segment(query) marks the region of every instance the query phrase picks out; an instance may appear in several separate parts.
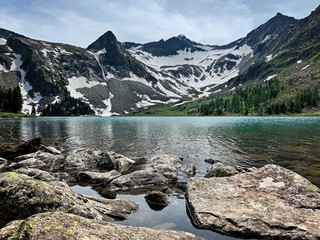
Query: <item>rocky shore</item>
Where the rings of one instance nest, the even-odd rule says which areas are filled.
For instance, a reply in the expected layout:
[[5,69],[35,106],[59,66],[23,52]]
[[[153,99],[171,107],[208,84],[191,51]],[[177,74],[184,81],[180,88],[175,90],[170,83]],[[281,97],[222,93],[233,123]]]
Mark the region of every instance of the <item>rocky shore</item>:
[[[320,190],[303,177],[287,169],[274,165],[267,165],[259,169],[234,166],[226,166],[218,162],[211,162],[205,177],[193,177],[196,173],[195,165],[185,165],[179,157],[172,155],[157,155],[152,157],[148,166],[142,170],[134,170],[133,166],[137,164],[134,160],[113,152],[105,152],[92,148],[79,148],[66,153],[61,151],[56,147],[43,146],[40,137],[14,146],[0,146],[0,216],[1,220],[0,239],[157,239],[202,239],[190,233],[124,226],[119,225],[115,221],[127,219],[139,209],[139,204],[129,200],[111,199],[118,193],[132,191],[144,192],[146,201],[151,208],[158,211],[173,203],[170,197],[171,187],[177,183],[179,174],[186,176],[187,182],[186,199],[188,211],[193,224],[199,228],[208,229],[229,235],[246,238],[279,239],[320,239]],[[74,193],[68,186],[72,183],[90,183],[104,198],[96,198]]]

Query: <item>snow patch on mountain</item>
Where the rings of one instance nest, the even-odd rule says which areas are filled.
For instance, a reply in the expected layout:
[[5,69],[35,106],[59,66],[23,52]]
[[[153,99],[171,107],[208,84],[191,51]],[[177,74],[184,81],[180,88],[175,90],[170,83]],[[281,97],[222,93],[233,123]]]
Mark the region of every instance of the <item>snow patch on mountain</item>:
[[[204,51],[192,51],[191,48],[186,48],[177,52],[179,54],[167,56],[155,56],[141,49],[130,49],[129,51],[131,55],[141,62],[153,69],[175,79],[174,81],[179,81],[190,88],[191,87],[198,89],[211,84],[220,84],[226,82],[232,78],[238,76],[239,72],[238,66],[245,56],[253,57],[253,50],[249,45],[245,44],[239,47],[236,46],[225,49],[219,49],[209,46],[200,46]],[[154,76],[158,79],[159,76]]]
[[0,45],[5,45],[7,42],[7,40],[3,38],[0,38]]
[[274,75],[268,76],[266,80],[267,81],[271,80],[272,79],[278,75],[276,74]]
[[90,81],[86,78],[82,76],[79,77],[74,77],[68,78],[69,84],[67,87],[67,88],[70,93],[71,97],[78,98],[84,98],[83,94],[82,94],[76,89],[86,88],[90,88],[97,85],[102,85],[106,86],[108,84],[104,82],[92,81]]
[[10,66],[10,71],[16,71],[20,72],[21,76],[21,78],[19,84],[23,101],[22,112],[26,114],[30,114],[32,110],[32,105],[36,106],[37,104],[42,98],[41,94],[38,92],[33,92],[33,97],[29,96],[29,92],[33,90],[32,86],[25,79],[25,75],[26,75],[25,71],[21,68],[22,63],[21,59],[21,55],[13,53],[14,56],[11,67]]

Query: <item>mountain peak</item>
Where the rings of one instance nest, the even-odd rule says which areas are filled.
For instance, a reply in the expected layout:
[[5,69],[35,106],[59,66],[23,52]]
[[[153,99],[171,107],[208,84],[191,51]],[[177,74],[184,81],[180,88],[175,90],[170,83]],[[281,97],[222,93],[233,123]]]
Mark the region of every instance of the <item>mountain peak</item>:
[[177,36],[178,39],[183,40],[187,39],[187,37],[185,35],[181,34]]
[[94,42],[87,47],[88,50],[93,50],[98,51],[104,48],[108,49],[108,48],[112,47],[116,47],[120,45],[118,41],[117,40],[116,36],[114,35],[112,31],[108,31],[102,35]]

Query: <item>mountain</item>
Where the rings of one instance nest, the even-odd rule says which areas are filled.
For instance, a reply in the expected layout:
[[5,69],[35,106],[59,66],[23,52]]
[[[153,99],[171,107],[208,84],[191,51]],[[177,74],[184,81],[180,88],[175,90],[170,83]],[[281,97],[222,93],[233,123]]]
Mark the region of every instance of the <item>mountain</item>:
[[[78,99],[85,103],[98,115],[108,116],[115,114],[125,114],[135,112],[140,108],[146,108],[153,105],[175,102],[182,108],[184,101],[204,101],[223,96],[228,96],[240,88],[248,87],[260,82],[268,81],[276,77],[285,85],[287,90],[278,101],[286,101],[294,96],[294,91],[306,85],[319,86],[318,71],[320,46],[319,41],[319,7],[311,15],[304,19],[300,20],[285,16],[279,13],[268,21],[252,31],[245,37],[223,46],[211,45],[204,45],[193,41],[182,35],[163,40],[143,44],[130,42],[120,43],[112,32],[108,31],[91,44],[86,49],[65,44],[34,40],[8,30],[0,29],[0,87],[7,89],[20,86],[23,98],[23,112],[31,112],[32,106],[36,106],[38,114],[47,108],[48,104],[57,104],[67,101],[78,103],[71,98]],[[61,107],[68,105],[64,103]]]
[[304,111],[308,113],[320,112],[320,101],[319,96],[320,78],[320,6],[307,17],[299,20],[278,14],[267,22],[251,32],[244,38],[235,42],[237,45],[246,44],[252,48],[253,56],[240,68],[239,75],[221,84],[215,86],[210,89],[212,94],[208,97],[202,99],[160,108],[148,109],[144,112],[151,112],[155,114],[175,112],[175,114],[201,114],[205,115],[210,114],[261,114],[300,113]]

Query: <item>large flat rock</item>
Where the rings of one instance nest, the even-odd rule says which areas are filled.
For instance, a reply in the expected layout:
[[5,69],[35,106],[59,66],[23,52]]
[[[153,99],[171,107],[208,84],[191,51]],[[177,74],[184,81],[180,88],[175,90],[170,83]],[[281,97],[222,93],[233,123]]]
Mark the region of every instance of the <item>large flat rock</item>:
[[100,220],[105,220],[109,221],[111,218],[123,220],[129,217],[131,213],[137,211],[138,206],[134,201],[115,199],[99,199],[87,196],[77,194],[71,191],[68,185],[62,182],[55,181],[47,182],[35,179],[26,175],[12,172],[7,172],[5,173],[0,173],[0,213],[1,219],[6,221],[18,219],[23,219],[37,213],[40,213],[50,211],[59,211],[76,214],[85,217]]
[[203,239],[190,233],[175,231],[154,230],[147,228],[123,226],[116,224],[107,222],[103,223],[81,217],[76,215],[59,212],[50,212],[48,213],[44,213],[31,216],[20,224],[11,234],[10,239],[28,239],[33,240],[52,239],[74,239],[76,240],[81,239],[86,240],[88,239],[103,240],[107,239],[112,240],[125,240],[129,239],[134,240],[149,240],[153,239],[170,240],[199,240]]
[[188,181],[187,188],[187,201],[190,214],[195,225],[201,228],[214,230],[228,234],[238,236],[279,239],[320,239],[320,190],[306,179],[299,175],[287,169],[274,165],[266,165],[265,167],[254,170],[250,172],[222,178],[192,178]]

